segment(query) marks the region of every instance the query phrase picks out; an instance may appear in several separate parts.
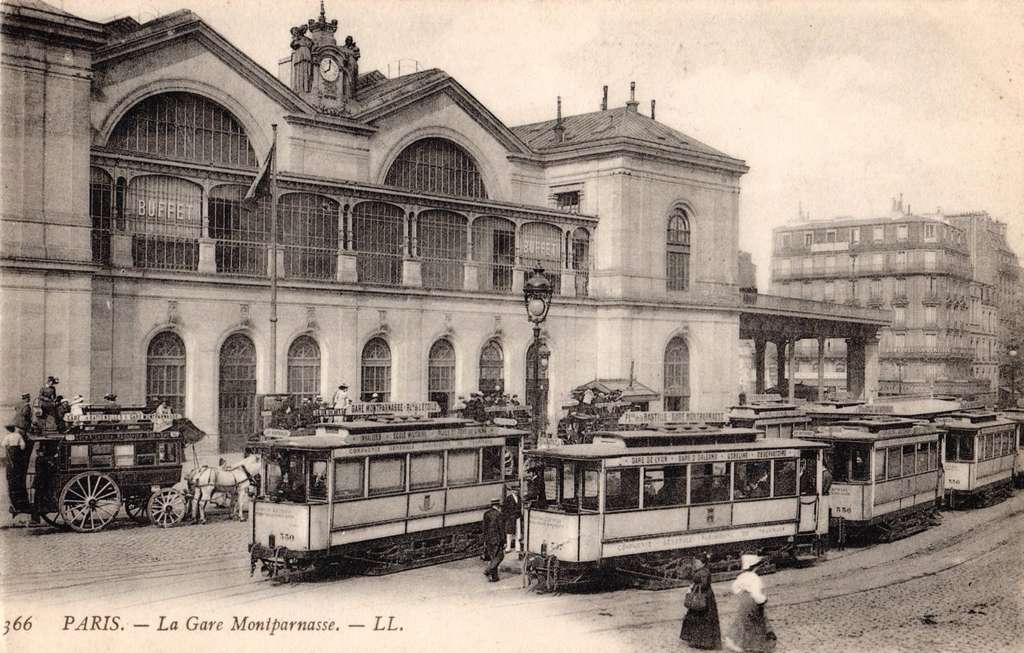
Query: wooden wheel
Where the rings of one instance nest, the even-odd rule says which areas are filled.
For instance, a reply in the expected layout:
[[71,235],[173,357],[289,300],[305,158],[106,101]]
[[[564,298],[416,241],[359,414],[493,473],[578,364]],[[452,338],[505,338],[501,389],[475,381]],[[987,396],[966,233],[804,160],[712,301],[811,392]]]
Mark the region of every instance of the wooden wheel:
[[115,481],[108,475],[96,472],[84,472],[72,478],[61,490],[58,501],[60,514],[66,524],[78,532],[95,532],[101,530],[115,518],[121,508],[121,493]]
[[149,523],[148,510],[148,505],[149,495],[136,495],[134,496],[128,496],[124,497],[124,506],[126,514],[137,523]]
[[165,528],[175,525],[183,519],[186,511],[186,504],[185,497],[175,489],[167,488],[154,493],[149,499],[147,507],[150,521],[155,525]]

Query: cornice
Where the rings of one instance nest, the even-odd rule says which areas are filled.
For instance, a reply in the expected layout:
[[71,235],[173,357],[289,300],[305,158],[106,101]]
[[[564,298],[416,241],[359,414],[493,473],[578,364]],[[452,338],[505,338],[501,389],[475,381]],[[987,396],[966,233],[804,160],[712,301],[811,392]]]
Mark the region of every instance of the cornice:
[[106,43],[107,35],[102,25],[67,14],[50,12],[31,6],[3,3],[0,12],[0,31],[5,34],[30,36],[40,38],[48,43],[56,42],[67,46],[94,49]]
[[289,114],[284,117],[285,122],[292,125],[316,128],[345,133],[357,134],[363,136],[369,136],[379,131],[376,127],[353,120],[340,117],[328,116],[324,114],[315,114],[311,115],[301,114]]
[[625,155],[659,160],[674,164],[681,163],[719,173],[726,172],[737,175],[742,175],[749,171],[749,167],[743,161],[729,158],[718,158],[702,155],[695,152],[687,153],[674,149],[636,141],[628,138],[616,138],[598,142],[561,147],[557,150],[540,152],[537,156],[543,166],[554,165],[586,160],[603,159],[613,155]]

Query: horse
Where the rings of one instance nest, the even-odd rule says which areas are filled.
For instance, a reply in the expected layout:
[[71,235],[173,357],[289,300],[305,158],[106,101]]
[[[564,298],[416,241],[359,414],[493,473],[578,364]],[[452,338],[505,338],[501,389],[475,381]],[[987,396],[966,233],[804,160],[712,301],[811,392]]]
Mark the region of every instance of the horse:
[[254,477],[259,471],[261,462],[259,454],[252,454],[236,464],[223,468],[203,466],[190,473],[186,478],[190,491],[194,510],[193,521],[202,524],[206,524],[206,506],[217,492],[231,499],[232,515],[242,521],[243,500],[238,500],[241,494],[247,494],[248,487],[255,485]]

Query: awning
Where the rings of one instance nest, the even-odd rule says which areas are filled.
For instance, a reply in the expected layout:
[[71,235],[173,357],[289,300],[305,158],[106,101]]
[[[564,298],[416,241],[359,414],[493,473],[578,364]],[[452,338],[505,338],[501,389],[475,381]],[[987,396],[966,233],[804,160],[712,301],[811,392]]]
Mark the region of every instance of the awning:
[[596,379],[576,388],[584,391],[589,388],[595,392],[601,392],[606,394],[617,391],[622,391],[622,400],[631,403],[639,403],[660,400],[660,394],[643,384],[635,380],[631,382],[627,379]]

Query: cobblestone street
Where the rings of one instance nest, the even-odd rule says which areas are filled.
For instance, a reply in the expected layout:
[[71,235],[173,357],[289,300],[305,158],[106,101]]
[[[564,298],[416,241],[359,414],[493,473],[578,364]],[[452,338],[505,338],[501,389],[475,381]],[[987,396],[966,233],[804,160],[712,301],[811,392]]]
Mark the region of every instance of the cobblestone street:
[[[468,560],[381,577],[337,578],[282,584],[248,576],[247,525],[220,517],[209,524],[165,529],[127,524],[93,535],[55,532],[49,529],[6,529],[0,535],[4,557],[3,600],[9,614],[37,614],[37,631],[8,639],[10,650],[29,650],[62,627],[66,616],[119,615],[132,624],[196,615],[206,619],[248,615],[255,619],[293,615],[316,619],[339,618],[345,625],[346,644],[353,650],[402,650],[415,644],[423,650],[475,648],[492,641],[503,650],[537,650],[553,633],[575,649],[685,651],[677,636],[682,610],[682,590],[617,592],[542,596],[522,591],[519,577],[507,573],[498,584],[483,583],[478,561]],[[779,637],[779,651],[929,651],[1016,651],[1024,637],[1022,593],[1024,548],[1024,494],[987,509],[944,514],[942,525],[898,542],[831,552],[828,559],[805,569],[789,569],[765,577],[769,599],[769,615]],[[211,643],[230,636],[250,650],[267,650],[285,640],[267,640],[262,633],[186,633],[148,634],[154,651],[179,650],[179,644]],[[727,582],[715,585],[724,628],[736,610]],[[120,634],[90,633],[88,638],[104,637],[113,651],[130,641]],[[392,615],[403,631],[372,630]]]

